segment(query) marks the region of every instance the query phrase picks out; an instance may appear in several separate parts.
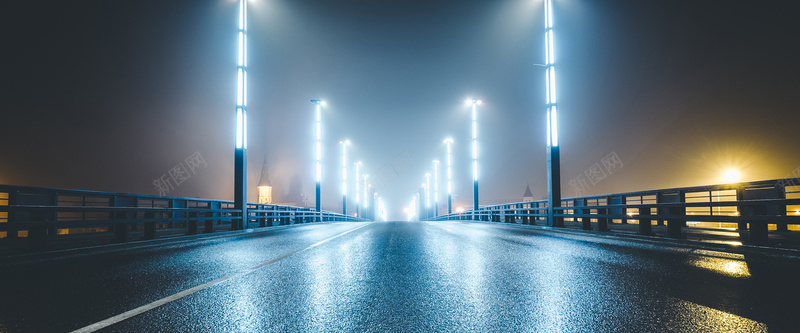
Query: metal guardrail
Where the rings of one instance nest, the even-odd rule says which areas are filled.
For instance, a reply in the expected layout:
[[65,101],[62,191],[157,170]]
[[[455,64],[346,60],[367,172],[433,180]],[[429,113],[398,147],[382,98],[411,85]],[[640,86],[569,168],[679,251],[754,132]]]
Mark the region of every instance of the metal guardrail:
[[588,230],[609,231],[609,223],[638,223],[638,234],[653,235],[652,224],[667,225],[667,236],[680,239],[688,223],[696,224],[709,223],[729,224],[740,230],[749,230],[749,242],[758,245],[767,245],[769,225],[774,223],[776,231],[788,231],[789,225],[800,224],[800,185],[783,179],[752,182],[666,189],[593,196],[566,198],[561,201],[561,207],[553,208],[557,212],[552,219],[548,219],[547,200],[511,203],[482,207],[474,210],[425,218],[432,221],[457,220],[472,220],[529,224],[543,223],[555,227],[563,227],[565,221],[581,222],[581,229]]
[[[241,210],[235,210],[233,201],[140,195],[91,191],[0,185],[0,252],[34,251],[51,248],[54,243],[65,243],[73,239],[88,244],[129,241],[134,234],[142,233],[140,239],[155,239],[161,234],[186,235],[236,229],[241,219]],[[280,205],[248,203],[247,217],[243,228],[267,227],[271,226],[317,222],[352,221],[367,221],[361,218],[325,211],[319,212],[309,208]]]

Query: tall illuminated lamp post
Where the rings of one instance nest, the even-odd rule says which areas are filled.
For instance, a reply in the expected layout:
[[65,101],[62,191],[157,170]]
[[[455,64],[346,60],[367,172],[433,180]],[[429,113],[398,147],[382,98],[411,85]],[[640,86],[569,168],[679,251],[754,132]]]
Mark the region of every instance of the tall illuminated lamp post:
[[359,168],[361,164],[361,162],[360,161],[355,163],[355,186],[354,191],[356,196],[355,200],[356,204],[356,216],[361,217],[360,210],[361,210],[360,203],[360,191],[359,184],[360,176],[360,172]]
[[372,218],[369,215],[368,209],[369,205],[369,200],[367,196],[368,190],[368,188],[372,185],[368,185],[368,179],[369,175],[365,174],[364,176],[363,174],[363,194],[364,200],[363,205],[362,212],[365,218],[370,219]]
[[477,160],[478,156],[477,139],[477,105],[481,104],[480,100],[473,99],[467,101],[467,105],[471,105],[472,109],[472,152],[473,160],[472,164],[473,174],[474,187],[473,204],[473,218],[477,218],[477,211],[479,208],[479,199],[478,176],[478,165]]
[[377,191],[373,190],[372,191],[372,198],[373,206],[371,214],[373,222],[374,221],[378,221],[379,214],[378,207],[379,209],[378,200],[378,196]]
[[446,139],[445,141],[447,149],[447,180],[448,210],[448,214],[452,214],[452,182],[451,159],[451,145],[454,141],[451,139]]
[[[417,195],[414,195],[412,198],[412,203],[410,209],[413,210],[417,210],[418,213],[417,204]],[[417,217],[417,220],[419,220],[419,216],[415,216]]]
[[560,162],[560,155],[558,138],[556,86],[555,71],[554,46],[554,39],[552,13],[552,0],[544,0],[545,12],[546,71],[547,143],[547,163],[548,185],[548,226],[563,227],[563,218],[556,215],[555,206],[561,206]]
[[426,208],[425,213],[428,218],[431,214],[431,196],[430,177],[430,173],[425,173],[426,181],[424,185],[425,192]]
[[424,220],[426,216],[425,209],[425,203],[424,205],[425,197],[425,183],[423,182],[420,187],[419,187],[417,192],[418,202],[419,203],[418,208],[418,213],[419,219],[420,221]]
[[247,51],[247,25],[246,12],[247,0],[239,0],[238,48],[237,77],[236,131],[235,146],[234,197],[234,208],[241,212],[241,218],[233,221],[232,228],[236,230],[245,228],[248,222],[247,211]]
[[434,169],[434,197],[433,201],[434,201],[433,207],[434,207],[433,213],[433,217],[437,217],[439,209],[438,202],[438,169],[439,163],[438,159],[433,161]]
[[[316,106],[316,125],[315,130],[316,136],[315,147],[316,151],[315,158],[315,168],[316,190],[316,211],[321,214],[321,174],[322,170],[321,165],[321,156],[322,152],[321,145],[321,108],[327,104],[323,101],[319,100],[310,100]],[[321,221],[321,215],[319,215],[316,221]]]
[[378,197],[377,199],[378,215],[380,219],[381,220],[386,221],[386,211],[385,206],[383,202],[382,197]]
[[346,203],[347,199],[346,197],[347,195],[347,147],[351,142],[348,140],[343,140],[339,142],[342,146],[342,192],[343,198],[342,207],[342,214],[347,215]]

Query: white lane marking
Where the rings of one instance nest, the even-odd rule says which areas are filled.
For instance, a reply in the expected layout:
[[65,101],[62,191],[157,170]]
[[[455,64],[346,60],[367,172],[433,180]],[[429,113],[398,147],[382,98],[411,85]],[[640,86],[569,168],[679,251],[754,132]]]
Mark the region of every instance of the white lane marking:
[[245,275],[266,266],[296,254],[316,247],[329,241],[369,225],[369,223],[355,228],[351,229],[313,244],[305,248],[288,253],[245,270],[230,274],[214,280],[177,293],[109,318],[73,331],[71,333],[85,333],[94,332],[112,325],[138,315],[195,293],[234,278]]

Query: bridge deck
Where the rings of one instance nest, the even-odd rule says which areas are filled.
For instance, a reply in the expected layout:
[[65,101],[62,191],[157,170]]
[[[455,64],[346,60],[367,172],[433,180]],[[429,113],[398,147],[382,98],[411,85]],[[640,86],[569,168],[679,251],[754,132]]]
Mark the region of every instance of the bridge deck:
[[798,319],[792,306],[800,294],[800,286],[793,281],[800,271],[800,259],[750,251],[730,253],[614,237],[597,237],[504,224],[450,222],[382,222],[378,223],[341,223],[288,226],[189,240],[174,240],[7,258],[0,265],[0,331],[69,331],[95,324],[110,331],[584,331],[790,331],[796,328]]

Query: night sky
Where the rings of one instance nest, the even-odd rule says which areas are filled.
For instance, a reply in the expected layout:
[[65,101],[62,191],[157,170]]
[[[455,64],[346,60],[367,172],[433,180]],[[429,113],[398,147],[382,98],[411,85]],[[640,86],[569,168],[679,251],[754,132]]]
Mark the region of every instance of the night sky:
[[[445,160],[443,139],[453,137],[455,205],[471,206],[470,109],[463,104],[469,96],[484,100],[478,111],[481,204],[519,201],[528,183],[537,199],[546,197],[544,69],[533,65],[544,63],[543,8],[542,0],[444,1],[418,0],[254,0],[249,7],[249,201],[255,201],[262,163],[266,157],[277,202],[301,204],[304,193],[314,205],[314,110],[310,98],[328,101],[323,116],[323,209],[341,210],[339,139],[350,138],[349,161],[362,161],[366,172],[381,175],[380,191],[394,216],[410,201],[435,159]],[[792,2],[639,0],[556,0],[554,8],[564,197],[718,183],[725,168],[739,168],[745,181],[784,178],[799,167],[800,69],[797,38],[800,34]],[[156,195],[153,181],[197,153],[206,163],[193,169],[191,177],[170,189],[169,196],[233,199],[233,168],[237,4],[235,0],[82,1],[5,1],[0,8],[3,39],[0,160],[0,183]],[[591,182],[581,175],[608,156],[617,156],[622,164]],[[584,183],[579,193],[574,180]]]

